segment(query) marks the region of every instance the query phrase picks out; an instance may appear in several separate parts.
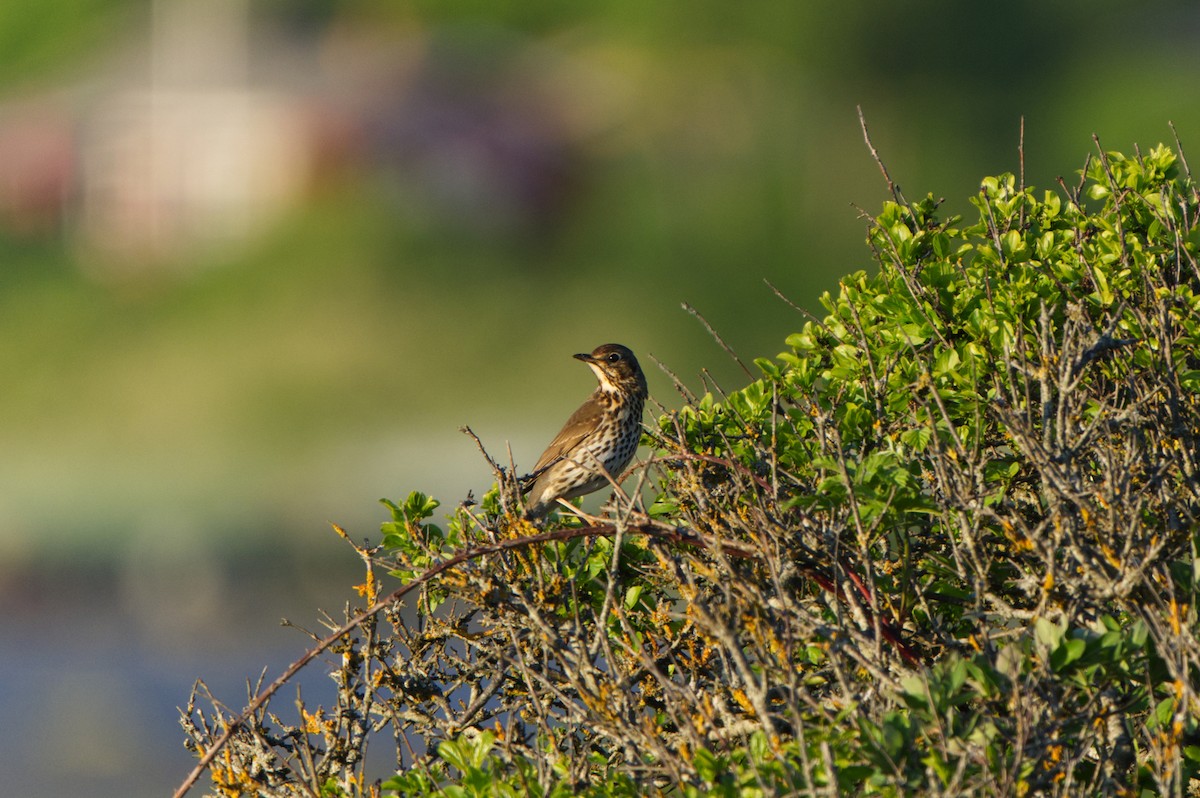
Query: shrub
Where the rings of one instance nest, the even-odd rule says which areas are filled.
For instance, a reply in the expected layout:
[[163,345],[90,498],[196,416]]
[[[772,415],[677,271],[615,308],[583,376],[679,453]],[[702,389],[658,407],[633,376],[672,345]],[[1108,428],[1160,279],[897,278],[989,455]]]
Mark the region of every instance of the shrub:
[[[563,512],[543,530],[521,520],[515,482],[498,466],[496,488],[435,524],[436,501],[417,493],[390,509],[380,550],[359,549],[368,564],[365,608],[323,642],[342,654],[338,705],[289,725],[267,712],[268,689],[243,718],[188,706],[183,721],[192,745],[216,755],[209,772],[220,794],[585,795],[882,795],[1183,794],[1200,768],[1197,619],[1200,397],[1199,196],[1181,156],[1162,146],[1133,158],[1103,151],[1085,165],[1078,187],[1038,193],[1008,174],[983,180],[974,221],[943,217],[933,197],[909,204],[898,192],[870,222],[869,240],[879,271],[851,275],[822,300],[827,316],[806,321],[777,358],[755,360],[761,376],[730,395],[695,397],[648,428],[644,441],[653,451],[602,517]],[[362,750],[369,738],[395,752],[396,775],[381,784],[364,783]],[[376,568],[397,575],[405,585],[380,599]]]

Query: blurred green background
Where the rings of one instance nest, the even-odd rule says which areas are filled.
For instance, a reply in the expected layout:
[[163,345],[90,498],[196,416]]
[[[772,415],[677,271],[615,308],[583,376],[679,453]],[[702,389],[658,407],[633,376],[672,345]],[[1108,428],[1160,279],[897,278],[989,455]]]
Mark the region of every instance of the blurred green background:
[[298,653],[305,639],[277,625],[281,614],[303,623],[347,600],[356,562],[325,523],[333,520],[366,538],[384,516],[375,499],[424,489],[451,503],[488,487],[491,474],[459,427],[469,423],[496,456],[528,466],[594,381],[569,355],[614,340],[641,355],[655,399],[670,407],[680,402],[651,355],[696,388],[701,368],[728,389],[745,377],[679,303],[692,303],[743,358],[773,355],[803,319],[763,282],[819,314],[816,298],[844,274],[872,266],[858,209],[877,211],[887,189],[864,144],[854,108],[861,105],[882,159],[910,199],[932,192],[961,214],[983,175],[1016,170],[1023,117],[1025,182],[1050,189],[1060,176],[1072,184],[1097,135],[1108,150],[1172,141],[1172,121],[1186,149],[1200,130],[1200,7],[1188,2],[760,3],[340,2],[268,0],[7,0],[0,8],[0,508],[0,584],[8,609],[0,651],[0,712],[13,719],[0,734],[0,778],[21,795],[160,795],[189,768],[173,719],[193,677],[205,676],[231,704],[244,695],[238,680]]

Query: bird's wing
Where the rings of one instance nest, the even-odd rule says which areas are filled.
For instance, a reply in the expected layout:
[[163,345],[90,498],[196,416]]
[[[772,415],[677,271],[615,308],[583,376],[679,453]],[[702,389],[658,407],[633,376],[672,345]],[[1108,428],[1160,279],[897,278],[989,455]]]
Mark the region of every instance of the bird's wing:
[[601,403],[589,400],[579,407],[567,421],[562,429],[539,458],[532,473],[536,475],[551,465],[569,454],[580,442],[594,431],[600,423],[604,410]]

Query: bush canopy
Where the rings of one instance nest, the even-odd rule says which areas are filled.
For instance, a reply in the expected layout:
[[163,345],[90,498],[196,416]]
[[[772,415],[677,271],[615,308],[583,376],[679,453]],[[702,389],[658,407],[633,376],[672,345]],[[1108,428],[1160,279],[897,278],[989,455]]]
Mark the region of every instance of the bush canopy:
[[[379,547],[356,547],[368,567],[362,602],[310,652],[334,651],[338,703],[285,722],[268,709],[270,694],[295,673],[286,673],[239,717],[194,695],[182,719],[219,795],[972,795],[1185,794],[1200,767],[1200,622],[1197,618],[1200,407],[1199,194],[1180,151],[1163,146],[1132,157],[1102,151],[1087,161],[1077,185],[1038,192],[1010,173],[985,179],[972,202],[977,218],[944,217],[932,196],[910,203],[898,191],[868,223],[876,274],[853,273],[822,299],[825,318],[808,317],[740,391],[693,394],[677,380],[687,404],[646,427],[647,456],[633,468],[602,517],[563,509],[541,528],[522,520],[514,475],[496,465],[494,489],[435,524],[436,501],[419,493],[392,504]],[[395,773],[380,784],[365,775],[368,742]],[[382,569],[402,580],[395,591],[381,586]]]

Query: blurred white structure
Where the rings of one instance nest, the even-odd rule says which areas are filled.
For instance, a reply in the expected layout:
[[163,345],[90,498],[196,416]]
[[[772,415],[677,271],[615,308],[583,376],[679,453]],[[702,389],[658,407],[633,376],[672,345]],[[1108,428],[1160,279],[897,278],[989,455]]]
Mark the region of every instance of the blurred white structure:
[[280,97],[247,89],[212,89],[161,89],[117,95],[106,110],[89,121],[82,143],[82,188],[79,229],[85,246],[102,254],[156,260],[180,255],[190,246],[242,239],[287,208],[303,189],[308,174],[303,124]]
[[301,195],[308,179],[310,146],[305,118],[293,100],[279,92],[252,85],[248,72],[250,37],[246,0],[158,0],[154,3],[149,73],[144,84],[120,89],[96,108],[82,126],[80,149],[79,235],[87,254],[101,256],[93,265],[104,270],[126,270],[146,262],[186,262],[189,250],[240,240],[275,218]]
[[579,143],[612,123],[611,108],[598,101],[595,80],[581,88],[567,58],[499,27],[469,25],[382,31],[334,17],[328,28],[303,33],[251,18],[250,0],[152,0],[147,36],[125,44],[114,67],[97,68],[87,81],[56,96],[0,106],[0,226],[17,235],[65,234],[77,246],[82,267],[101,278],[122,278],[210,262],[213,251],[250,240],[307,197],[322,176],[342,172],[368,176],[389,194],[394,212],[411,228],[430,226],[490,238],[539,238],[554,231],[569,211],[587,174]]

